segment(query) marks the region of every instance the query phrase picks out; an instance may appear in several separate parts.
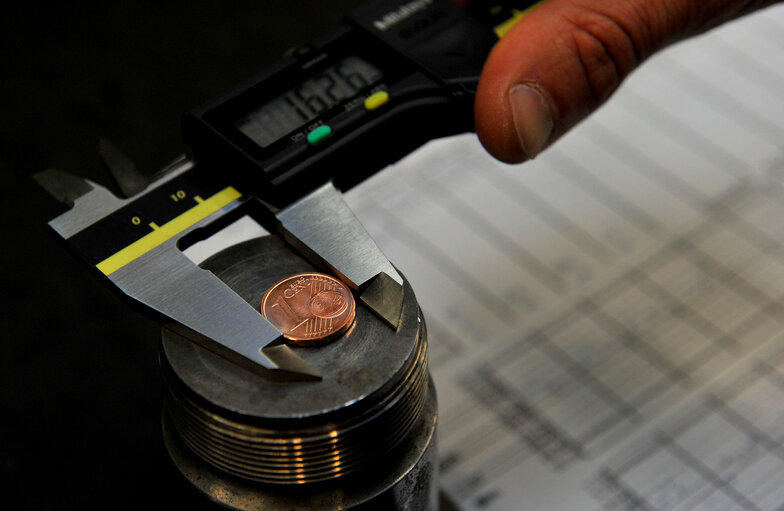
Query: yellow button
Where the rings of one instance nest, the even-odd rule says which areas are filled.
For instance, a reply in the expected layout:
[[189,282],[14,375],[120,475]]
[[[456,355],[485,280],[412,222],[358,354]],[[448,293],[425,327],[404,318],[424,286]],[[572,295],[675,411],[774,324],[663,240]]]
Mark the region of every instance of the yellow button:
[[378,108],[384,104],[389,100],[389,94],[385,91],[378,91],[371,95],[365,100],[364,105],[367,110],[374,110]]

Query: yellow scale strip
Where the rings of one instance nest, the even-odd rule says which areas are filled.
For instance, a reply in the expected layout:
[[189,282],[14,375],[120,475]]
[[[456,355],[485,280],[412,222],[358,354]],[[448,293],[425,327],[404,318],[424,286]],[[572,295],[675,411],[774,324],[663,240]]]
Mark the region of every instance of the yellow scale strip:
[[107,276],[119,269],[215,212],[242,196],[234,187],[228,187],[205,200],[198,197],[194,198],[198,204],[160,227],[155,226],[153,231],[97,264],[97,268]]
[[514,15],[508,19],[494,28],[496,35],[500,38],[510,31],[528,12],[541,3],[540,1],[521,11],[516,9],[512,9]]

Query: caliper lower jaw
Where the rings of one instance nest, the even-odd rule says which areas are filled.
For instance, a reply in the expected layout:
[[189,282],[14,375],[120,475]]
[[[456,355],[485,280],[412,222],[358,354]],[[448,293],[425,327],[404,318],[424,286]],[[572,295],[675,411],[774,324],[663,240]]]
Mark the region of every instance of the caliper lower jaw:
[[[174,322],[165,327],[228,360],[265,378],[280,381],[312,381],[322,379],[317,371],[284,344],[280,332],[224,283],[209,271],[202,269],[181,252],[177,246],[178,240],[189,233],[211,223],[226,212],[218,210],[156,246],[110,271],[95,267],[126,296]],[[104,187],[60,171],[51,170],[36,174],[36,180],[57,199],[72,208],[49,222],[52,229],[67,241],[103,218],[113,213],[147,192],[142,192],[129,199],[120,199]],[[189,169],[191,165],[187,161],[174,170],[169,179]],[[91,255],[73,247],[81,257],[91,261]],[[164,179],[153,184],[150,189],[160,186]]]
[[360,295],[360,300],[391,326],[396,330],[399,326],[402,314],[403,292],[403,286],[387,274],[382,272],[371,279],[364,291]]
[[[179,323],[180,327],[166,327],[223,357],[266,378],[285,381],[311,381],[320,379],[320,375],[283,342],[280,332],[247,305],[220,280],[188,259],[177,247],[177,240],[196,229],[211,223],[225,212],[217,211],[111,274],[104,273],[124,294]],[[360,300],[394,329],[399,327],[402,311],[403,279],[383,254],[332,184],[328,183],[277,214],[281,235],[317,266],[327,267],[349,286],[360,293]],[[185,162],[144,191],[129,199],[120,199],[99,185],[53,170],[38,175],[38,182],[57,198],[71,206],[70,210],[50,222],[51,227],[66,240],[98,221],[191,167],[190,162]],[[178,298],[188,285],[196,287],[186,294],[198,303],[178,304]],[[237,314],[243,319],[241,331],[236,333]],[[176,276],[181,285],[164,285]],[[195,297],[207,298],[205,303]]]
[[332,183],[328,182],[311,193],[277,213],[278,229],[284,239],[318,267],[327,268],[350,287],[360,293],[360,299],[372,310],[395,330],[399,327],[402,312],[403,294],[403,278],[386,257]]
[[267,380],[283,383],[306,382],[318,381],[322,379],[321,375],[286,345],[282,337],[266,345],[259,350],[260,354],[265,358],[266,366],[250,359],[214,340],[180,323],[171,322],[162,327],[178,335]]

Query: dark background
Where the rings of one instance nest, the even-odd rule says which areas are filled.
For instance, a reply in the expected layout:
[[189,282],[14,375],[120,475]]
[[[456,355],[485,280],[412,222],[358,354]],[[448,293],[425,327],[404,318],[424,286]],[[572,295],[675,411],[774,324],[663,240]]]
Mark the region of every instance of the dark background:
[[0,70],[0,191],[2,195],[2,289],[0,336],[0,486],[4,508],[18,509],[199,507],[197,498],[171,465],[162,442],[160,428],[162,389],[156,361],[160,326],[130,309],[48,232],[47,222],[65,210],[34,183],[31,174],[53,167],[109,185],[97,156],[99,136],[111,140],[133,159],[141,172],[150,175],[183,152],[179,131],[180,114],[261,69],[291,47],[303,43],[334,26],[355,1],[325,2],[291,0],[244,2],[87,2],[9,9],[0,16]]

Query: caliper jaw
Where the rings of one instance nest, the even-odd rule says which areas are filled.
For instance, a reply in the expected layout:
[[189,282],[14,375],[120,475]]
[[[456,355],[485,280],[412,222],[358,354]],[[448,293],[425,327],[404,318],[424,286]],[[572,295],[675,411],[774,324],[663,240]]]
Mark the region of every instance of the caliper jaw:
[[[199,267],[178,249],[177,243],[180,238],[214,221],[242,203],[237,192],[237,197],[185,228],[148,251],[112,270],[99,269],[123,294],[181,325],[175,328],[186,337],[237,364],[268,378],[279,380],[309,381],[320,379],[319,373],[281,342],[282,334],[257,311],[212,273]],[[191,169],[192,163],[184,163],[135,197],[120,200],[105,188],[92,182],[50,169],[38,174],[35,179],[54,196],[67,204],[71,204],[73,208],[49,222],[52,229],[63,238],[67,240],[154,189]],[[79,253],[87,260],[91,254]]]
[[193,341],[240,366],[275,380],[319,380],[320,374],[280,341],[283,335],[256,310],[211,272],[199,267],[177,248],[176,240],[172,239],[114,272],[109,277],[125,294],[155,311],[174,320],[185,328],[168,327]]
[[[352,288],[360,292],[360,299],[394,328],[398,327],[402,309],[403,279],[380,250],[332,184],[328,183],[275,215],[254,199],[244,198],[232,188],[226,188],[230,193],[215,207],[144,252],[107,270],[103,263],[95,265],[123,294],[177,323],[165,326],[242,367],[271,379],[287,381],[310,381],[320,379],[320,375],[283,342],[282,333],[216,276],[198,266],[181,251],[177,244],[185,237],[198,238],[224,219],[246,210],[269,229],[278,232],[315,265],[328,268]],[[49,226],[67,241],[96,223],[191,169],[194,164],[186,161],[176,166],[162,178],[131,198],[119,199],[101,185],[54,170],[45,171],[36,175],[36,180],[56,198],[72,206],[70,210],[51,221]],[[74,247],[88,261],[91,256]],[[205,205],[203,199],[193,210]]]
[[316,265],[328,268],[350,287],[360,292],[360,299],[394,329],[398,328],[402,310],[403,292],[403,279],[383,253],[350,208],[339,191],[329,182],[277,213],[276,217],[279,223],[279,231],[285,240]]

